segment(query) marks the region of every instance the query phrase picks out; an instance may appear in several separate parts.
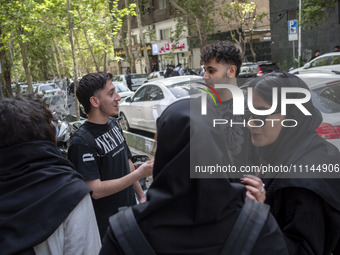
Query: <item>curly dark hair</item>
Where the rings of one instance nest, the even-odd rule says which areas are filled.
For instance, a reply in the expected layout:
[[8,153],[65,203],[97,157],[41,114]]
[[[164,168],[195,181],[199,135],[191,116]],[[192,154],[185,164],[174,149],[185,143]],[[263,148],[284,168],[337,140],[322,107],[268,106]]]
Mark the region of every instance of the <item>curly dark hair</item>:
[[76,95],[79,101],[83,106],[85,111],[87,114],[90,112],[91,108],[90,98],[94,95],[96,91],[101,90],[105,87],[106,83],[108,80],[112,80],[113,77],[111,73],[108,73],[100,72],[98,73],[91,73],[86,75],[80,80],[76,90]]
[[26,95],[18,96],[14,98],[5,98],[0,103],[0,147],[6,147],[18,144],[23,142],[44,140],[47,141],[56,142],[56,127],[52,124],[53,116],[50,110],[46,107],[46,103],[39,96],[31,94]]
[[237,68],[236,73],[236,77],[238,76],[242,62],[242,55],[239,49],[232,42],[228,41],[215,41],[212,43],[207,45],[202,49],[201,58],[201,64],[205,64],[209,63],[212,59],[216,59],[217,63],[222,63],[235,65]]

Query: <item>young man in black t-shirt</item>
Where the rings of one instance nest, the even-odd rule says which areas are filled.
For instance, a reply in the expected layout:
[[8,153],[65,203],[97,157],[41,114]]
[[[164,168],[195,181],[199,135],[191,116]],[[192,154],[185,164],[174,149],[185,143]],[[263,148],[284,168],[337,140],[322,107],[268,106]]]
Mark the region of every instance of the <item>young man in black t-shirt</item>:
[[[136,203],[134,190],[140,203],[145,201],[145,196],[138,180],[152,174],[153,161],[148,161],[135,170],[133,163],[130,159],[131,153],[127,145],[121,130],[115,118],[110,117],[118,115],[120,97],[115,90],[115,87],[112,82],[112,75],[107,73],[92,73],[84,76],[80,81],[76,91],[77,98],[83,106],[88,115],[88,119],[80,128],[80,134],[73,136],[70,142],[69,152],[69,158],[76,167],[77,171],[83,176],[85,181],[92,190],[93,205],[95,209],[96,217],[102,239],[109,224],[109,217],[117,212],[119,207],[130,206]],[[83,134],[87,132],[91,134],[89,140],[89,135]],[[94,140],[93,146],[90,139]]]

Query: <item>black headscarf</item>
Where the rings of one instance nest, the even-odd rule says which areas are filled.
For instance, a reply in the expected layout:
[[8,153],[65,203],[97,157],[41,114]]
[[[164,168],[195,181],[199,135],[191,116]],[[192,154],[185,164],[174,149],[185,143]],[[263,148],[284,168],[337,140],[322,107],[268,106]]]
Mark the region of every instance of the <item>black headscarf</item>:
[[77,205],[90,191],[78,173],[75,172],[71,163],[61,155],[57,147],[54,143],[46,141],[37,141],[35,142],[26,142],[9,147],[0,149],[0,227],[1,231],[0,240],[0,248],[1,254],[7,254],[22,253],[32,251],[33,247],[46,240],[59,226],[67,217]]
[[[337,148],[318,135],[315,130],[322,123],[322,117],[320,112],[313,104],[311,100],[302,105],[311,113],[311,116],[305,115],[294,105],[287,107],[287,112],[286,119],[295,119],[298,123],[296,127],[283,127],[276,141],[270,145],[258,148],[259,153],[263,161],[272,165],[278,165],[282,164],[286,166],[294,165],[297,166],[302,165],[317,166],[321,164],[333,165],[340,164],[340,154]],[[300,187],[308,189],[314,192],[330,204],[334,209],[340,210],[340,179],[328,178],[313,178],[307,179],[309,174],[305,173],[305,178],[298,178],[276,179],[275,185],[271,185],[274,179],[263,179],[267,186],[267,200],[271,201],[274,192],[279,189],[286,187]],[[309,90],[307,86],[301,79],[294,75],[282,72],[275,72],[263,76],[259,79],[252,81],[250,85],[264,100],[271,104],[271,99],[268,95],[271,91],[271,87],[277,87],[280,96],[282,87],[294,87],[303,88]],[[289,93],[288,98],[298,98],[302,97],[302,93]],[[278,104],[280,106],[280,99]]]
[[[190,179],[190,160],[194,160],[199,164],[203,162],[202,158],[208,158],[211,162],[222,164],[227,157],[224,149],[217,143],[213,150],[211,144],[217,140],[213,133],[213,129],[200,120],[200,114],[196,116],[190,116],[190,102],[186,99],[175,102],[164,111],[158,121],[158,140],[153,173],[154,180],[148,192],[147,202],[133,207],[134,214],[139,225],[146,237],[150,242],[156,253],[167,254],[183,253],[188,254],[217,254],[225,241],[244,202],[245,189],[241,184],[231,184],[226,178],[218,179]],[[193,139],[200,139],[200,147],[191,147],[190,144]],[[222,134],[216,134],[219,138]]]

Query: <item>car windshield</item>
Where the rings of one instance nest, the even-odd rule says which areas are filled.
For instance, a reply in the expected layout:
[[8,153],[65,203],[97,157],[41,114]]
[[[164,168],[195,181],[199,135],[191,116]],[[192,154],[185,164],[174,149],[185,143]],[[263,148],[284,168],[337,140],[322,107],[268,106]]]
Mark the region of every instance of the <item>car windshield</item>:
[[116,90],[117,93],[123,92],[125,92],[129,91],[127,87],[121,84],[117,83],[115,85],[114,83]]
[[256,74],[257,70],[257,65],[248,65],[246,66],[241,66],[240,71],[240,73],[253,73],[255,72]]
[[148,77],[148,74],[132,74],[131,77],[131,79],[146,78]]
[[340,82],[337,84],[329,87],[325,87],[318,89],[313,90],[311,94],[312,94],[312,100],[314,104],[321,112],[326,113],[335,113],[340,112]]
[[45,84],[47,85],[43,85],[39,87],[39,91],[46,90],[44,91],[51,90],[57,89],[57,88],[55,84]]
[[175,84],[168,86],[167,87],[176,98],[179,98],[192,95],[201,93],[201,91],[197,88],[192,85],[198,86],[202,85],[201,84],[197,82],[190,81],[188,82],[189,81]]

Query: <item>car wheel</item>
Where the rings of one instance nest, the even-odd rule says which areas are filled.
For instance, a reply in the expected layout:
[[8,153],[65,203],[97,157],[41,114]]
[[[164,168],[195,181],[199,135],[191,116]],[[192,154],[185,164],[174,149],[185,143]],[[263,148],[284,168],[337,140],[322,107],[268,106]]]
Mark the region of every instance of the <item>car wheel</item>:
[[125,113],[121,113],[120,115],[121,117],[120,124],[123,130],[129,131],[130,129],[128,121],[125,115],[123,114]]

